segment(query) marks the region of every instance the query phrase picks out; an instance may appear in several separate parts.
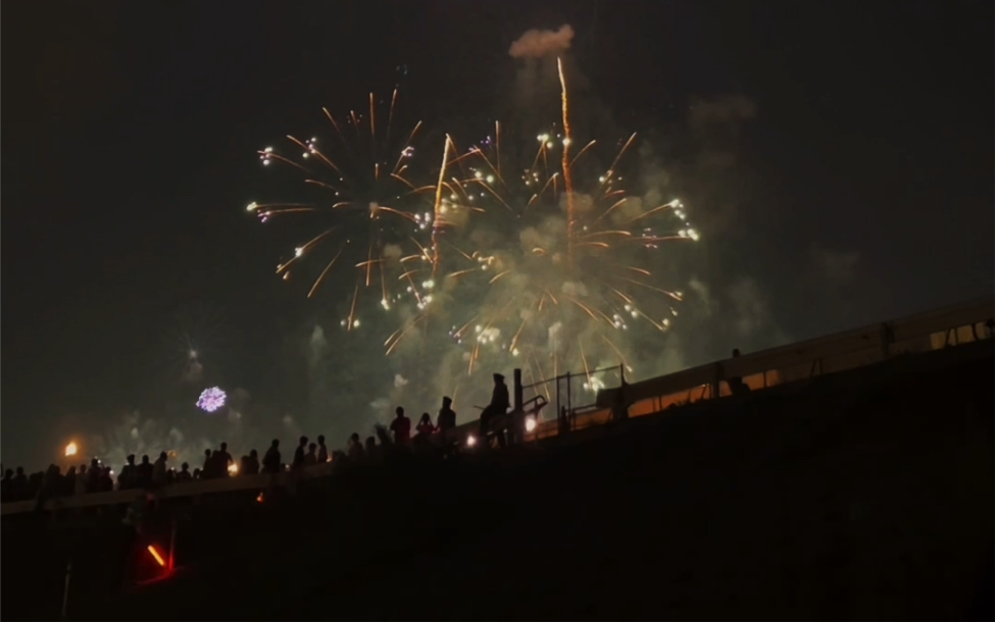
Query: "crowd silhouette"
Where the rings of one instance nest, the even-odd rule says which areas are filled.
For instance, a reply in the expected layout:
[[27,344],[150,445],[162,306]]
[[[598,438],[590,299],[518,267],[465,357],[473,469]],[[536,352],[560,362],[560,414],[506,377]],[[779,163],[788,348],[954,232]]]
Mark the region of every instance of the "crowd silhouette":
[[[3,469],[0,494],[3,503],[36,499],[40,507],[49,498],[134,489],[153,489],[179,483],[290,471],[336,461],[363,462],[378,462],[386,444],[416,450],[438,449],[445,457],[453,454],[457,440],[453,433],[456,427],[456,416],[450,397],[444,397],[435,422],[427,411],[422,414],[412,436],[412,425],[403,407],[398,406],[389,427],[377,426],[377,435],[363,439],[355,432],[348,439],[344,450],[329,451],[324,435],[318,435],[315,443],[306,436],[301,436],[289,462],[284,462],[280,449],[280,439],[273,439],[260,462],[258,450],[252,449],[236,462],[224,441],[216,448],[205,448],[203,463],[193,468],[187,461],[177,467],[170,463],[171,454],[163,450],[153,462],[148,454],[136,463],[137,455],[129,454],[119,473],[95,456],[88,464],[69,466],[64,472],[58,464],[51,464],[46,470],[27,475],[23,467]],[[507,400],[507,388],[502,382],[504,399]],[[482,427],[481,434],[486,437],[487,429]]]

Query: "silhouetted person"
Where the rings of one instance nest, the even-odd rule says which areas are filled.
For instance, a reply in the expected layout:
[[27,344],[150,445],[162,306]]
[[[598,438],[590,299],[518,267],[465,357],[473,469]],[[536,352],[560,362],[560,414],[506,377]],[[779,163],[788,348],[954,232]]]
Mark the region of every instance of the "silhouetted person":
[[214,450],[208,462],[206,470],[209,478],[223,478],[228,476],[229,474],[226,461],[220,450]]
[[152,479],[152,484],[157,487],[164,486],[167,484],[167,469],[166,464],[168,457],[167,453],[162,451],[153,466]]
[[273,474],[278,473],[281,469],[281,455],[279,449],[279,439],[274,439],[266,453],[263,460],[263,469],[265,473]]
[[308,447],[308,451],[305,455],[304,460],[304,466],[311,466],[317,464],[317,443],[310,443]]
[[204,479],[209,479],[212,475],[212,450],[209,448],[204,450],[204,460],[201,471],[201,474]]
[[86,489],[87,493],[97,492],[99,489],[99,480],[101,473],[101,469],[99,461],[97,458],[92,458],[88,471],[87,484]]
[[325,443],[325,438],[323,435],[319,435],[317,440],[318,442],[318,452],[317,459],[318,463],[323,463],[328,462],[329,457],[328,450]]
[[27,498],[28,487],[29,483],[23,468],[19,466],[16,469],[15,474],[12,480],[11,489],[11,493],[14,499],[19,501]]
[[371,436],[366,439],[365,446],[365,452],[368,458],[368,459],[375,460],[379,454],[375,436]]
[[[751,392],[749,386],[744,383],[742,377],[736,376],[734,377],[729,377],[726,381],[732,395],[737,396]],[[740,357],[740,353],[739,349],[734,349],[732,352],[732,358],[736,358]]]
[[220,445],[220,457],[224,466],[224,470],[227,474],[229,466],[234,463],[233,457],[231,455],[228,451],[228,446],[226,442],[222,442]]
[[405,445],[409,444],[410,440],[411,424],[410,419],[405,416],[403,407],[398,406],[395,411],[396,415],[395,419],[391,422],[390,429],[393,435],[394,444]]
[[100,492],[109,492],[114,490],[114,483],[111,468],[106,466],[101,469],[102,471],[98,480],[98,488]]
[[437,418],[437,424],[440,431],[444,434],[456,427],[456,413],[452,408],[452,398],[448,397],[443,397],[442,404],[442,408],[439,410]]
[[154,468],[148,455],[143,455],[141,463],[138,465],[137,469],[139,485],[142,488],[146,488],[151,487]]
[[295,451],[292,467],[295,468],[300,468],[304,466],[306,449],[308,442],[308,438],[305,436],[301,436],[299,440],[299,444]]
[[[483,411],[480,418],[480,429],[479,434],[482,439],[487,439],[488,432],[491,432],[492,422],[495,418],[500,418],[504,416],[510,406],[510,398],[508,388],[504,381],[504,375],[497,373],[493,374],[494,386],[490,403]],[[505,447],[505,438],[503,428],[493,430],[493,431],[498,440],[499,446]]]
[[13,481],[14,471],[8,468],[4,471],[3,478],[0,482],[0,502],[6,503],[13,500]]
[[126,463],[122,468],[119,478],[119,488],[123,490],[127,489],[134,488],[136,484],[137,475],[134,454],[129,454],[126,459]]
[[348,455],[350,459],[357,462],[363,459],[365,454],[363,446],[358,433],[353,433],[350,437],[348,445]]
[[189,464],[185,462],[181,464],[181,470],[176,474],[175,481],[178,483],[182,483],[192,481],[193,476],[189,470]]
[[77,473],[77,468],[74,466],[70,466],[66,473],[61,484],[60,494],[64,496],[74,496]]
[[82,495],[86,493],[87,489],[88,480],[87,465],[82,463],[77,473],[75,485],[75,495]]
[[245,475],[257,475],[260,471],[260,464],[257,450],[252,449],[244,461],[242,467],[241,473]]
[[432,422],[430,414],[426,412],[422,415],[416,428],[418,434],[427,437],[434,433],[436,429],[434,424]]

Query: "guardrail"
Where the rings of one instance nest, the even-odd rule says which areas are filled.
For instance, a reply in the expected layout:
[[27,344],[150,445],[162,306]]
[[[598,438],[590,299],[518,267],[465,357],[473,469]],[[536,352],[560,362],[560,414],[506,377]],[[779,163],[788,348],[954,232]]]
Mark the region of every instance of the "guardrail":
[[[564,429],[580,429],[608,422],[621,405],[625,416],[634,417],[656,413],[674,405],[731,395],[727,380],[738,377],[753,390],[806,379],[816,375],[841,371],[881,362],[893,356],[933,350],[992,337],[995,299],[986,299],[741,356],[614,388],[599,390],[594,404],[582,408],[588,412],[570,412],[567,428],[558,419],[541,421],[533,432],[526,435],[526,441],[532,441],[559,435]],[[299,470],[270,475],[241,476],[171,485],[151,493],[162,499],[275,487],[291,487],[299,481],[330,475],[334,464],[326,463]],[[147,492],[142,490],[125,490],[48,499],[45,509],[56,510],[129,503]],[[0,514],[5,515],[34,511],[38,502],[34,500],[2,504]],[[457,426],[453,436],[461,440],[478,431],[479,423],[475,420]]]
[[985,299],[870,326],[753,353],[610,389],[600,391],[596,403],[602,408],[609,408],[621,400],[629,406],[630,414],[636,416],[659,411],[671,405],[731,395],[727,380],[737,377],[754,390],[881,362],[893,356],[927,351],[992,337],[992,322],[995,317],[995,299]]

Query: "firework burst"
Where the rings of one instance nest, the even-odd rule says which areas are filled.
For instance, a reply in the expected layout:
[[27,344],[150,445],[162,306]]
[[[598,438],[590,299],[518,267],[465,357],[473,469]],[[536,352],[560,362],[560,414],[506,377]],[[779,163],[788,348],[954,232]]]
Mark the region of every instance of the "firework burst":
[[[351,278],[335,280],[347,293],[347,315],[340,323],[349,330],[359,327],[359,303],[362,292],[375,291],[375,298],[384,309],[409,300],[423,308],[432,301],[432,279],[426,276],[434,262],[431,239],[434,222],[431,197],[435,185],[417,183],[418,174],[414,169],[416,145],[422,122],[404,131],[396,129],[397,93],[396,89],[388,103],[378,102],[371,92],[368,111],[352,111],[340,119],[323,109],[331,130],[330,141],[287,136],[289,150],[268,147],[258,152],[262,166],[285,165],[302,174],[306,185],[320,192],[312,202],[251,203],[246,207],[264,223],[279,217],[296,216],[309,219],[307,225],[310,236],[293,249],[293,254],[277,265],[276,274],[289,281],[292,271],[304,271],[309,282],[308,298],[315,296],[336,271],[353,273]],[[305,269],[309,257],[316,259],[311,270]]]
[[466,371],[523,367],[535,382],[570,370],[588,372],[586,389],[597,390],[602,383],[589,372],[599,365],[622,363],[632,370],[632,351],[652,341],[653,335],[668,331],[682,293],[667,287],[661,249],[669,242],[697,241],[698,233],[688,224],[686,210],[680,200],[670,197],[654,204],[656,191],[642,197],[629,195],[624,172],[634,154],[635,133],[620,141],[606,168],[595,161],[599,146],[593,139],[576,148],[570,126],[566,84],[561,72],[562,118],[558,126],[537,135],[537,146],[502,150],[500,123],[495,123],[493,135],[448,162],[449,172],[439,203],[444,288],[454,290],[442,309],[429,310],[449,320],[449,337],[461,348]]

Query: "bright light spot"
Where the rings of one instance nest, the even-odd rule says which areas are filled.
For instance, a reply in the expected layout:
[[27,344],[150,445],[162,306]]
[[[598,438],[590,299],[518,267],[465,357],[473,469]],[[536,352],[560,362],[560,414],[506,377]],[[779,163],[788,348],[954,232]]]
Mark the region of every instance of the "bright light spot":
[[476,179],[478,179],[479,180],[483,178],[483,174],[479,171],[476,171],[474,175]]
[[303,247],[299,247],[295,248],[295,257],[301,257],[304,251]]
[[512,351],[513,356],[517,356],[520,354],[520,350],[518,348],[514,348]]
[[488,175],[486,179],[486,180],[488,183],[492,183],[495,181],[495,177],[492,175]]
[[267,160],[263,160],[263,165],[264,165],[268,166],[271,162],[270,160],[266,159]]
[[700,238],[700,236],[696,230],[692,229],[688,229],[687,232],[688,237],[689,237],[694,241],[698,241]]
[[256,499],[257,502],[262,503],[265,501],[264,493],[260,492]]
[[161,554],[157,550],[154,545],[148,545],[147,549],[159,566],[163,567],[167,566]]
[[232,463],[232,464],[228,466],[228,473],[232,475],[234,475],[238,473],[238,466],[236,463]]
[[568,146],[572,143],[571,142],[570,138],[564,138],[562,142],[563,146]]
[[309,157],[309,153],[308,152],[304,152],[302,155],[302,157],[306,159],[307,158]]
[[476,439],[473,435],[469,435],[467,438],[466,443],[468,447],[474,447],[476,444]]
[[75,456],[77,453],[77,446],[75,442],[70,442],[65,449],[65,456]]
[[357,328],[360,326],[360,322],[359,319],[355,319],[352,324],[353,328]]
[[546,147],[548,148],[552,148],[554,145],[555,144],[551,141],[550,141],[546,143]]
[[273,152],[273,148],[271,147],[266,147],[264,150],[265,153],[271,153]]
[[246,210],[249,211],[254,211],[258,206],[256,202],[252,202],[247,205]]
[[535,416],[531,416],[526,418],[525,422],[525,426],[526,432],[532,433],[537,427],[537,422]]

